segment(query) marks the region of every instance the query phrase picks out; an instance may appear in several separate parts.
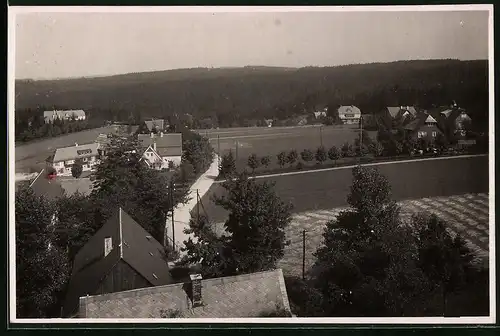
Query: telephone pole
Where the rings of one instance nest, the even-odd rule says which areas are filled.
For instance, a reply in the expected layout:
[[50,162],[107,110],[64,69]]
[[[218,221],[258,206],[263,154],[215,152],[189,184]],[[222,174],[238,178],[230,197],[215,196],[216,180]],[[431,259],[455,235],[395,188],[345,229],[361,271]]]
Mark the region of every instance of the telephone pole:
[[306,234],[306,230],[303,230],[303,250],[302,267],[302,279],[305,280],[305,248]]
[[217,141],[218,153],[217,152],[218,156],[218,164],[220,167],[220,155],[221,157],[220,148],[220,136],[218,133],[217,137]]
[[199,206],[200,202],[199,191],[200,190],[196,189],[197,205],[197,222],[199,226],[200,220],[200,215]]

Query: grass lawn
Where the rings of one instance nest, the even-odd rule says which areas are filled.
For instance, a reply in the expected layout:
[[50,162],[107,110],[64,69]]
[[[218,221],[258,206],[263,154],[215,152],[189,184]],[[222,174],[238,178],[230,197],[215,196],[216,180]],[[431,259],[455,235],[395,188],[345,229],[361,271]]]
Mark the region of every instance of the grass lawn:
[[[379,166],[379,171],[387,177],[392,187],[393,198],[397,200],[412,199],[436,196],[445,196],[469,193],[487,192],[489,188],[488,167],[488,157],[474,157],[472,158],[460,158],[445,160],[434,160],[385,165]],[[277,195],[285,201],[290,202],[294,205],[294,213],[314,210],[329,209],[345,206],[347,197],[352,181],[352,174],[351,169],[340,169],[330,171],[314,172],[297,175],[278,176],[258,179],[259,182],[267,181],[276,183],[275,188]],[[210,220],[216,223],[224,221],[227,215],[225,211],[213,203],[211,199],[214,194],[224,195],[225,191],[219,183],[214,183],[208,192],[202,198],[203,206]]]

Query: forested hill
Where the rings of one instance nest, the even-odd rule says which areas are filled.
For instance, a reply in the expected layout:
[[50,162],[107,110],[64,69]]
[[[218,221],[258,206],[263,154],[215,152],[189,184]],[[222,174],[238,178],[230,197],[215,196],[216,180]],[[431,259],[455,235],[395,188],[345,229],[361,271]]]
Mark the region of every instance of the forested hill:
[[211,117],[222,127],[247,118],[284,118],[320,107],[352,104],[359,106],[364,113],[378,113],[384,106],[397,105],[418,105],[425,108],[434,105],[449,104],[452,99],[475,115],[485,117],[488,111],[488,61],[427,60],[326,67],[284,68],[276,67],[206,68],[184,69],[120,75],[105,77],[36,81],[28,80],[16,80],[16,113],[18,117],[46,107],[85,109],[92,118],[122,120],[150,117],[160,117],[188,113],[196,118]]

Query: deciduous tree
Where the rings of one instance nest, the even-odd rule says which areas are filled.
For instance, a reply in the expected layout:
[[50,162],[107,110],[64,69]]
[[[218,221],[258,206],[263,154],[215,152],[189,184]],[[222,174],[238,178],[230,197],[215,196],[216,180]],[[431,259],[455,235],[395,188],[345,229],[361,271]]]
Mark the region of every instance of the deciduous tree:
[[285,166],[285,165],[287,161],[287,156],[286,152],[282,151],[277,156],[278,163],[281,169],[282,168]]
[[265,167],[267,168],[271,162],[271,158],[267,155],[262,157],[261,158],[261,164]]
[[73,177],[75,178],[79,178],[81,175],[83,171],[83,163],[81,159],[79,158],[77,158],[71,168],[71,172]]
[[314,158],[314,154],[311,150],[307,149],[304,149],[301,153],[301,157],[304,162],[311,162]]
[[260,162],[256,154],[254,153],[249,156],[247,165],[252,169],[252,173],[260,166]]
[[318,164],[321,164],[327,160],[327,152],[323,146],[319,146],[321,147],[318,147],[316,152],[315,154],[315,158]]
[[188,242],[186,246],[189,262],[202,262],[208,269],[203,271],[216,276],[243,274],[274,269],[277,263],[283,256],[283,249],[288,243],[285,237],[285,230],[291,220],[291,205],[285,203],[277,197],[271,183],[259,183],[242,173],[236,179],[224,181],[223,186],[227,192],[227,196],[214,196],[214,202],[226,210],[230,214],[224,224],[224,235],[218,238],[207,228],[206,223],[192,223],[191,229],[198,238],[196,242]]
[[340,152],[336,146],[332,146],[329,150],[328,152],[328,156],[330,160],[334,161],[335,165],[338,159],[340,159]]
[[236,171],[236,163],[232,151],[229,151],[229,152],[221,157],[221,159],[219,167],[219,174],[224,177],[226,177],[234,175]]
[[298,158],[298,154],[296,150],[294,149],[288,153],[287,158],[288,164],[291,166],[296,162]]

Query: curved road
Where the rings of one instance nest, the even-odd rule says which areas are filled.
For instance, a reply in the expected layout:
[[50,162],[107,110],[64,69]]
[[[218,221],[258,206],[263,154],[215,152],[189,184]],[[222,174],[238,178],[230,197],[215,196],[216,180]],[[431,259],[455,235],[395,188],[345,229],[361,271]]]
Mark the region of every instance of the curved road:
[[[392,187],[393,199],[398,200],[413,199],[426,197],[443,196],[488,192],[489,188],[488,156],[470,157],[419,161],[391,164],[386,164],[378,166],[379,171],[387,177]],[[352,181],[351,169],[335,169],[337,170],[317,171],[305,174],[276,176],[259,179],[259,182],[266,181],[275,183],[276,193],[285,201],[292,202],[294,206],[293,213],[322,209],[329,209],[346,206],[346,200]],[[211,201],[213,194],[224,195],[224,190],[220,184],[214,184],[202,199],[203,207],[208,215],[211,222],[223,222],[226,217],[226,212]]]

